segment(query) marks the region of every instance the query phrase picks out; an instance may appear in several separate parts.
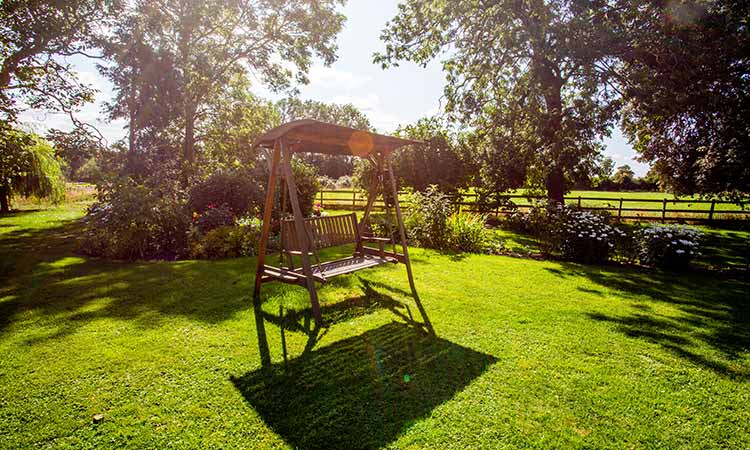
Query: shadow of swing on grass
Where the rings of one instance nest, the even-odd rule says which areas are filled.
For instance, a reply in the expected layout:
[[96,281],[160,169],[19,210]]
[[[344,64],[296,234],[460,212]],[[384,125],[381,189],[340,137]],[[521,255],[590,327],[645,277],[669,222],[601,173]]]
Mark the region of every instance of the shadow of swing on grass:
[[258,370],[232,380],[238,390],[269,426],[293,447],[304,449],[329,448],[378,448],[394,440],[406,425],[429,414],[434,408],[451,398],[483,373],[496,359],[489,355],[480,353],[428,334],[406,323],[394,322],[304,354],[298,358]]
[[[304,449],[329,448],[365,449],[381,447],[396,439],[405,426],[428,415],[436,407],[450,399],[477,378],[497,360],[493,357],[436,337],[418,297],[414,298],[424,322],[415,319],[410,308],[387,294],[384,286],[360,278],[364,294],[321,308],[328,325],[322,329],[316,327],[310,310],[280,312],[279,316],[263,311],[259,302],[254,303],[262,368],[231,380],[236,388],[271,428],[293,447]],[[372,313],[379,309],[389,309],[398,320],[321,348],[314,348],[330,326]],[[265,331],[267,322],[281,328],[284,360],[272,365]],[[307,334],[308,340],[302,355],[287,361],[284,339],[284,329]]]

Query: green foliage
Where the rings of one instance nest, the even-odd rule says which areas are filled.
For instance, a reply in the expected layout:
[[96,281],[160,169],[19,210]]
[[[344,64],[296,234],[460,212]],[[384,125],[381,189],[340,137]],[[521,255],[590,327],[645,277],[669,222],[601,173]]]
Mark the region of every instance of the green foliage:
[[226,206],[237,215],[242,215],[246,213],[260,211],[263,200],[264,189],[253,172],[246,170],[234,170],[232,171],[218,171],[193,186],[189,192],[188,206],[192,212],[202,213],[208,209],[210,205],[217,206]]
[[493,239],[493,233],[485,227],[486,217],[478,214],[460,211],[453,214],[448,218],[446,225],[448,236],[448,245],[450,249],[458,252],[481,253],[494,253],[499,250],[498,245]]
[[472,146],[477,149],[482,170],[479,182],[485,192],[502,192],[529,184],[546,187],[549,197],[560,202],[570,182],[588,172],[601,147],[599,137],[608,134],[618,105],[616,91],[609,88],[608,83],[612,75],[607,68],[613,35],[604,21],[611,6],[607,3],[588,3],[584,6],[578,1],[522,2],[503,0],[486,4],[469,0],[409,0],[402,4],[397,15],[387,26],[381,38],[386,42],[385,52],[375,57],[385,67],[406,59],[422,65],[447,54],[442,64],[446,73],[446,112],[465,126],[477,130]]
[[253,256],[257,254],[257,250],[260,233],[260,227],[258,222],[253,224],[239,225],[228,225],[222,226],[212,229],[204,234],[197,235],[192,238],[190,244],[190,257],[196,259],[219,259],[234,258],[242,256]]
[[[106,52],[113,65],[104,69],[114,77],[118,112],[129,118],[132,131],[139,137],[143,127],[138,115],[151,104],[151,98],[164,98],[166,102],[156,105],[170,114],[148,115],[153,121],[163,116],[169,122],[156,124],[157,131],[172,143],[179,142],[188,174],[192,172],[200,140],[201,120],[212,101],[233,80],[245,78],[250,72],[272,89],[278,91],[290,88],[293,82],[305,83],[312,58],[318,58],[328,66],[335,60],[335,37],[342,27],[344,17],[336,11],[337,0],[304,0],[290,3],[286,2],[246,0],[166,0],[156,7],[149,2],[137,2],[128,5],[110,44],[113,51]],[[158,62],[159,70],[144,78],[152,62]],[[133,55],[123,58],[122,50],[134,49]],[[230,117],[231,121],[244,121],[244,117]],[[244,135],[249,130],[243,127],[237,133]],[[213,147],[221,155],[226,149]],[[220,117],[218,125],[226,121],[227,117]],[[217,114],[233,113],[231,109]]]
[[541,240],[541,248],[543,252],[556,254],[567,260],[585,263],[604,263],[614,256],[616,249],[627,247],[627,235],[617,227],[610,224],[609,216],[580,210],[567,206],[556,204],[551,205],[544,202],[533,206],[528,212],[516,211],[507,218],[505,223],[507,227],[514,231],[536,237]]
[[451,133],[439,119],[434,117],[420,119],[417,123],[399,128],[395,134],[401,138],[423,141],[425,145],[403,147],[395,152],[393,158],[393,166],[401,186],[410,187],[418,191],[425,191],[429,186],[434,185],[444,192],[454,192],[461,188],[467,187],[472,175],[472,156],[455,133]]
[[[64,162],[64,170],[67,178],[74,181],[92,181],[91,178],[86,179],[79,172],[82,167],[100,155],[103,150],[103,144],[97,139],[93,137],[85,130],[81,128],[76,128],[70,132],[64,132],[57,130],[50,130],[47,135],[47,140],[51,142],[55,150],[56,156]],[[87,176],[91,176],[92,167],[89,167]]]
[[637,253],[641,263],[674,270],[683,270],[687,268],[692,260],[700,254],[699,249],[702,234],[699,230],[686,226],[652,224],[638,231],[635,235]]
[[738,200],[750,193],[750,134],[746,126],[750,97],[747,75],[750,71],[750,61],[747,57],[749,4],[732,0],[713,1],[637,2],[638,7],[618,25],[620,35],[625,36],[631,43],[619,72],[628,82],[624,95],[625,105],[623,117],[624,131],[642,158],[651,163],[666,189],[678,195],[700,194]]
[[100,200],[89,208],[85,221],[85,226],[79,250],[86,254],[124,260],[151,259],[174,259],[185,255],[187,248],[187,232],[190,221],[185,199],[180,190],[172,184],[165,184],[158,186],[140,184],[129,178],[119,178],[100,187]]
[[199,157],[201,171],[209,173],[219,170],[236,171],[241,168],[253,167],[258,156],[256,150],[251,149],[252,142],[263,133],[280,124],[281,120],[278,109],[270,102],[263,100],[251,93],[249,80],[239,75],[231,79],[229,83],[208,100],[207,108],[198,125],[202,139]]
[[[317,168],[298,158],[292,158],[292,170],[297,188],[297,194],[300,208],[304,216],[309,217],[313,212],[313,207],[315,203],[315,198],[320,189],[320,184],[318,180],[318,173]],[[292,213],[291,203],[289,203],[289,197],[287,197],[287,202],[286,209],[287,213]]]
[[0,111],[13,122],[18,112],[26,106],[38,109],[69,113],[74,112],[84,104],[93,100],[94,91],[79,80],[70,63],[60,57],[88,51],[95,37],[97,27],[107,28],[114,14],[111,7],[119,2],[103,0],[29,1],[9,0],[0,3]]
[[15,196],[46,198],[57,203],[65,198],[65,185],[60,163],[55,157],[53,148],[48,142],[37,136],[0,124],[0,196],[1,212],[8,212],[10,207],[10,200]]
[[408,216],[405,221],[411,243],[426,248],[441,249],[449,249],[450,237],[448,226],[448,220],[453,211],[449,198],[435,186],[431,186],[424,193],[416,192],[412,193],[407,201],[410,206]]
[[210,204],[201,213],[193,212],[191,231],[193,227],[198,234],[204,234],[213,229],[234,224],[236,216],[232,209],[231,209],[225,205],[217,206]]

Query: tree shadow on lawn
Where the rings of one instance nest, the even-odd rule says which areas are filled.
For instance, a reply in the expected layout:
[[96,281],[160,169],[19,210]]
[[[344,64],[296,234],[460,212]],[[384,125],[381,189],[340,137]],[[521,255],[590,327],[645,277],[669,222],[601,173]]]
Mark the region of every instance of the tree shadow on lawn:
[[[595,320],[614,324],[616,329],[628,336],[646,340],[657,344],[682,358],[723,375],[733,377],[750,378],[750,369],[739,360],[747,357],[750,347],[750,282],[717,274],[694,273],[680,274],[668,272],[580,266],[575,264],[562,264],[563,269],[546,269],[562,277],[584,277],[604,287],[619,291],[620,295],[633,300],[634,313],[622,316],[608,315],[597,312],[589,313],[589,317]],[[649,300],[671,304],[681,312],[677,317],[657,314],[645,301]]]
[[54,228],[17,230],[0,237],[0,333],[4,332],[23,312],[33,312],[33,318],[44,321],[49,334],[29,340],[29,344],[65,336],[91,320],[109,317],[124,319],[143,327],[157,327],[164,317],[181,315],[209,323],[218,323],[251,306],[249,296],[251,279],[254,272],[254,260],[249,258],[221,261],[144,262],[128,263],[81,257],[73,254],[74,240],[80,229],[79,221],[67,221]]
[[293,360],[265,367],[232,380],[238,390],[271,428],[295,448],[306,449],[331,448],[363,449],[378,448],[392,442],[406,426],[428,415],[435,408],[457,394],[489,368],[497,360],[492,356],[474,351],[426,333],[421,329],[401,322],[394,322],[307,353]]

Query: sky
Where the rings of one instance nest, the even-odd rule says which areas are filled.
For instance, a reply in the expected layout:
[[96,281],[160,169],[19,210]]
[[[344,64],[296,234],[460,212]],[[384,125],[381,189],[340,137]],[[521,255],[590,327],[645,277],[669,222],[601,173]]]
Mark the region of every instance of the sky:
[[[397,11],[398,0],[350,0],[342,11],[347,18],[346,25],[338,37],[338,60],[328,68],[319,62],[313,65],[309,74],[310,84],[299,87],[301,98],[338,103],[352,103],[367,115],[374,127],[380,132],[386,133],[394,131],[400,124],[412,123],[423,117],[434,115],[440,111],[445,80],[438,60],[424,67],[408,62],[401,62],[399,67],[384,70],[372,63],[373,54],[384,49],[379,37],[387,21],[394,17]],[[95,103],[86,106],[77,115],[80,120],[94,124],[111,143],[125,136],[124,120],[108,123],[100,121],[102,105],[112,97],[111,85],[97,73],[95,62],[81,57],[69,59],[78,72],[81,79],[91,85],[98,91]],[[636,154],[618,129],[614,129],[611,137],[603,141],[606,147],[605,154],[614,160],[616,165],[629,164],[639,176],[644,176],[649,166],[634,160]],[[67,130],[73,128],[68,116],[27,110],[20,118],[30,127],[41,134],[52,128]],[[253,89],[255,93],[273,100],[279,100],[283,95],[274,94],[258,83]]]

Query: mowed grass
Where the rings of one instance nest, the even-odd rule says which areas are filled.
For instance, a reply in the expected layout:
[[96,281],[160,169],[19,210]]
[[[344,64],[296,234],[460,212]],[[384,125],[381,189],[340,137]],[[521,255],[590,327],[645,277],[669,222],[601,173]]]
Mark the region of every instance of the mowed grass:
[[[70,204],[52,209],[0,217],[0,447],[5,448],[487,448],[749,448],[750,439],[750,281],[699,272],[684,275],[493,256],[453,255],[413,249],[414,269],[421,300],[437,336],[426,335],[402,266],[387,266],[337,279],[320,290],[329,327],[316,333],[311,323],[306,294],[299,288],[270,284],[263,287],[264,303],[255,308],[250,296],[255,260],[118,263],[80,257],[71,252],[85,204]],[[94,414],[104,414],[100,422],[91,421]]]

